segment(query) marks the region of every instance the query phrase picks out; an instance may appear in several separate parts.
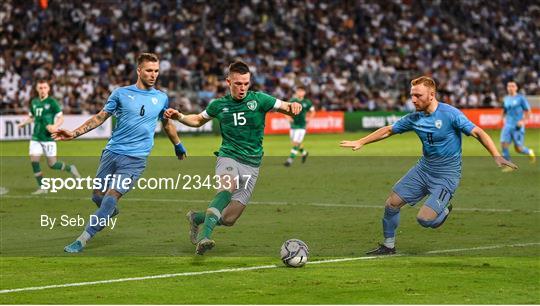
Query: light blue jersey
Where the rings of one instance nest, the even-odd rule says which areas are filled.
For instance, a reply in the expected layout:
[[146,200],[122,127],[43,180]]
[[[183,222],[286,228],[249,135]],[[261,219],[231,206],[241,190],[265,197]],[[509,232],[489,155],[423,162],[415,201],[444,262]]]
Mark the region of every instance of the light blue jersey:
[[505,127],[515,128],[518,122],[523,119],[524,112],[531,110],[530,106],[528,102],[524,96],[520,94],[513,96],[505,96],[503,100],[503,106],[505,117]]
[[115,89],[111,94],[104,108],[106,112],[110,113],[116,117],[116,125],[111,138],[107,144],[105,149],[118,154],[136,157],[145,157],[149,155],[154,143],[154,135],[157,122],[158,119],[163,119],[163,113],[167,109],[169,104],[167,94],[153,88],[149,90],[143,90],[136,87],[136,85],[128,86]]
[[461,172],[462,138],[461,133],[469,135],[475,126],[462,112],[450,105],[439,102],[438,106],[434,113],[428,114],[421,112],[410,113],[396,122],[392,127],[392,132],[397,134],[414,130],[422,142],[423,146],[423,157],[419,160],[418,165],[421,170],[434,177],[439,177],[460,178]]

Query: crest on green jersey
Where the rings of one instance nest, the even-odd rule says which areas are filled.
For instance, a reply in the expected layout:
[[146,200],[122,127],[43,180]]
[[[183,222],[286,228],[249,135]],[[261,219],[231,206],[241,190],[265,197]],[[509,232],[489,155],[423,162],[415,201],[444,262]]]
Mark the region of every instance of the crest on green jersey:
[[49,104],[45,104],[44,107],[45,110],[47,110],[51,107],[50,106]]
[[256,109],[257,105],[257,101],[253,100],[247,102],[247,106],[250,110],[254,111]]

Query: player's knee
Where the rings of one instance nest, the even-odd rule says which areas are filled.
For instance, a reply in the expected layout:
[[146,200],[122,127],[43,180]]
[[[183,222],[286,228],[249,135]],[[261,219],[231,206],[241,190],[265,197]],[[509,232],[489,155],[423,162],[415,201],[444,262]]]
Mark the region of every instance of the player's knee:
[[417,222],[422,226],[426,228],[430,228],[434,226],[435,224],[435,220],[429,220],[424,217],[418,216],[417,217]]
[[221,224],[225,226],[233,226],[235,223],[237,219],[237,218],[232,217],[228,216],[223,216],[221,219]]
[[385,203],[385,206],[392,209],[400,209],[403,205],[402,201],[395,199],[392,195],[388,197]]
[[103,198],[103,193],[96,192],[94,191],[91,198],[93,202],[100,206]]
[[236,183],[234,183],[229,186],[222,186],[219,190],[218,188],[217,193],[219,193],[223,191],[227,191],[231,193],[232,193],[236,190],[235,186],[231,186],[235,184]]
[[109,189],[105,194],[105,195],[114,197],[117,201],[118,200],[122,197],[122,193],[119,192],[113,189]]

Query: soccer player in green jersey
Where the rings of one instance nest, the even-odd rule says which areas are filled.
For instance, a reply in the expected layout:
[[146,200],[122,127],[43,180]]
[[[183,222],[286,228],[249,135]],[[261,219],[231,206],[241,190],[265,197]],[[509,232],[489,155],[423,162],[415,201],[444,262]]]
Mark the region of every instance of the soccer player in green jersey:
[[313,117],[315,114],[315,110],[312,101],[306,98],[305,99],[306,89],[302,86],[297,86],[295,95],[291,100],[291,102],[299,102],[302,106],[302,111],[297,115],[291,118],[290,121],[291,125],[290,134],[291,141],[293,146],[290,152],[290,155],[284,164],[287,168],[292,164],[295,157],[300,153],[302,157],[302,163],[304,163],[308,156],[308,151],[304,149],[303,140],[305,136],[308,119]]
[[[187,217],[190,224],[190,240],[196,245],[196,253],[201,255],[215,246],[215,242],[210,238],[215,225],[232,226],[241,215],[248,203],[256,183],[263,154],[262,144],[264,132],[266,113],[273,110],[292,116],[299,114],[302,109],[302,104],[294,102],[285,102],[262,92],[249,91],[251,74],[248,65],[241,61],[235,61],[230,65],[226,81],[230,90],[229,94],[218,99],[213,100],[202,113],[198,114],[185,115],[173,109],[168,109],[165,113],[166,118],[174,119],[186,125],[194,127],[200,127],[214,118],[218,119],[221,127],[222,143],[219,151],[215,153],[217,157],[216,174],[219,178],[217,194],[211,202],[206,211],[188,212]],[[199,234],[199,225],[204,226]]]
[[40,166],[40,160],[43,153],[47,158],[48,165],[51,169],[58,170],[62,170],[71,173],[73,177],[80,177],[78,171],[74,165],[68,165],[64,162],[58,161],[56,157],[57,151],[56,141],[51,137],[51,133],[57,130],[64,122],[62,111],[57,101],[53,98],[49,96],[50,90],[50,86],[46,80],[39,80],[36,85],[38,96],[31,100],[29,113],[27,118],[17,126],[21,128],[33,122],[34,126],[33,132],[29,147],[29,151],[33,172],[39,187],[33,194],[43,194],[49,191],[41,188],[43,177]]

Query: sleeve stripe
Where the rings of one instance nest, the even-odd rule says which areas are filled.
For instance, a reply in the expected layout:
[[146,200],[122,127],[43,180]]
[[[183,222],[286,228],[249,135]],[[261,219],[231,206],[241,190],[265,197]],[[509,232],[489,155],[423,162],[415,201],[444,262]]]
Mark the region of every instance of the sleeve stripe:
[[211,119],[212,117],[208,114],[206,110],[203,111],[199,114],[205,119]]

